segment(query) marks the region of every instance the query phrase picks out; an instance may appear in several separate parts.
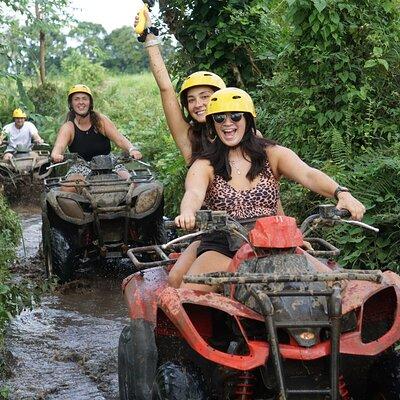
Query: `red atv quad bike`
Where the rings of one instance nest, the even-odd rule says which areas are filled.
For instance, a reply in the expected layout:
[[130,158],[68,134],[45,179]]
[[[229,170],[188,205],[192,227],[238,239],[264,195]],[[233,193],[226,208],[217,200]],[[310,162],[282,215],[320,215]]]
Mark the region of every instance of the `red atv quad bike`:
[[[152,399],[191,400],[216,399],[231,400],[304,399],[363,400],[382,399],[389,400],[400,399],[400,356],[394,347],[400,336],[400,276],[390,271],[345,270],[332,260],[340,251],[323,239],[306,237],[316,250],[303,251],[303,233],[308,233],[318,225],[345,222],[376,229],[360,222],[343,220],[344,213],[331,206],[321,206],[319,213],[307,218],[299,230],[293,218],[283,216],[259,218],[249,232],[242,225],[219,212],[200,211],[196,218],[200,232],[176,239],[163,246],[153,246],[128,250],[129,257],[140,271],[124,279],[123,289],[131,321],[121,332],[118,354],[119,389],[121,399],[147,400]],[[215,230],[227,231],[247,240],[236,253],[227,272],[184,277],[186,282],[220,285],[222,293],[210,293],[169,287],[167,280],[169,268],[178,254],[166,255],[166,250],[175,247],[177,241]],[[159,253],[161,261],[140,264],[135,256],[144,251]]]

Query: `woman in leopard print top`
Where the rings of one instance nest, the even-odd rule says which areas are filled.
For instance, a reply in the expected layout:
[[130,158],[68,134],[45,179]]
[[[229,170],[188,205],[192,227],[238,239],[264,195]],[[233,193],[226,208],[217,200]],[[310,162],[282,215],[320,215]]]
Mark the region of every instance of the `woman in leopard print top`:
[[[215,136],[215,144],[193,163],[187,175],[185,185],[186,191],[181,204],[181,214],[174,219],[178,227],[189,230],[194,228],[196,211],[200,209],[204,201],[211,210],[225,210],[234,218],[253,217],[276,214],[276,210],[279,193],[278,181],[283,176],[299,183],[305,187],[323,196],[331,198],[336,196],[338,200],[337,207],[349,210],[353,219],[361,220],[366,208],[347,191],[337,191],[338,184],[324,173],[307,165],[291,150],[255,135],[255,109],[251,98],[245,91],[235,88],[225,88],[214,93],[207,107],[207,122],[211,137]],[[227,270],[234,252],[229,248],[227,237],[222,234],[203,238],[198,250],[198,257],[188,270],[171,269],[169,280],[172,286],[208,291],[217,289],[208,285],[186,284],[181,282],[184,274],[192,275]]]

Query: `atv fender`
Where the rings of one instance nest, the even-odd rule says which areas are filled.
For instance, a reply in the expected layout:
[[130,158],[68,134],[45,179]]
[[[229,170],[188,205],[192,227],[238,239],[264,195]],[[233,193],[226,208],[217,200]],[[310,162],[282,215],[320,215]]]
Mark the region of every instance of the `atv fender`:
[[[341,352],[347,354],[375,356],[389,348],[395,343],[400,340],[400,277],[396,274],[390,271],[385,271],[383,274],[383,279],[380,284],[371,282],[349,281],[343,291],[343,301],[342,299],[343,314],[359,308],[361,311],[359,317],[359,328],[355,331],[342,335],[341,344]],[[364,343],[362,339],[362,323],[365,312],[365,308],[366,302],[379,294],[391,297],[383,300],[387,304],[382,304],[382,308],[376,307],[380,309],[373,310],[374,313],[384,315],[385,308],[389,303],[389,311],[393,311],[393,323],[390,329],[382,336],[368,343]]]
[[[343,313],[344,314],[361,306],[369,298],[374,294],[387,287],[392,286],[396,292],[397,296],[398,304],[400,306],[399,298],[400,296],[400,276],[391,271],[385,271],[383,274],[383,279],[381,283],[376,283],[364,281],[351,281],[347,283],[342,293]],[[400,312],[400,307],[398,307],[398,312]]]
[[157,267],[138,272],[125,278],[122,284],[123,294],[129,311],[129,315],[132,320],[137,319],[143,319],[151,323],[154,329],[156,324],[157,308],[157,300],[160,293],[168,286],[167,277],[167,273],[164,267]]
[[210,308],[218,309],[232,316],[236,319],[244,318],[248,318],[260,321],[265,321],[260,315],[243,305],[235,301],[216,293],[207,293],[185,289],[175,289],[171,287],[166,287],[159,295],[159,307],[167,316],[178,330],[190,347],[205,358],[211,361],[225,366],[231,368],[243,370],[250,370],[264,364],[269,354],[269,348],[267,343],[255,340],[247,341],[249,352],[247,356],[229,354],[218,350],[209,345],[202,335],[199,329],[193,323],[183,306],[186,303],[200,305]]

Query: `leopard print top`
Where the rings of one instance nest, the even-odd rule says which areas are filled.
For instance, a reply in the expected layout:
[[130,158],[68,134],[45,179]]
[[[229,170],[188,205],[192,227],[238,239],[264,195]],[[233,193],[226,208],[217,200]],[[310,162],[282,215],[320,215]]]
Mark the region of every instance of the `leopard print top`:
[[215,175],[213,181],[208,188],[204,202],[205,208],[215,211],[226,211],[232,217],[236,219],[253,218],[261,216],[267,216],[276,215],[279,197],[279,184],[273,174],[267,159],[266,164],[260,175],[260,182],[254,188],[246,190],[238,190],[233,187],[219,175]]

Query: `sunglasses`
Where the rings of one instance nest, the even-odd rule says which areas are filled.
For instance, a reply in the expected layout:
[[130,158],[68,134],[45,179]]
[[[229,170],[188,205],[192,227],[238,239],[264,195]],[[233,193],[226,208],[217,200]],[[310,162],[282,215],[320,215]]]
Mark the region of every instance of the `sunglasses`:
[[215,123],[221,124],[222,123],[226,120],[228,116],[230,117],[231,121],[235,122],[239,122],[242,118],[244,114],[243,112],[233,112],[229,113],[223,113],[213,114],[212,117]]

